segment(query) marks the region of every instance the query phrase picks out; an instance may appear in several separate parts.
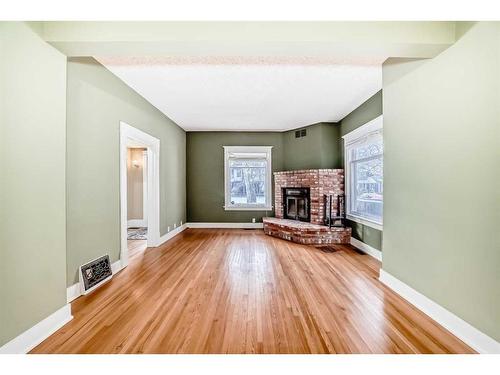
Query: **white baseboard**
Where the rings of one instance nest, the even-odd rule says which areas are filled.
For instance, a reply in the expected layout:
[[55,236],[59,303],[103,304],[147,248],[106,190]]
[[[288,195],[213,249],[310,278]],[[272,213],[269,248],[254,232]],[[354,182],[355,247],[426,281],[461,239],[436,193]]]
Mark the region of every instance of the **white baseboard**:
[[449,331],[468,345],[480,353],[500,353],[500,343],[493,339],[430,299],[412,288],[392,275],[381,269],[379,280],[397,293],[424,313],[430,317]]
[[188,224],[186,223],[182,225],[181,225],[175,229],[174,229],[171,231],[160,237],[159,242],[157,246],[160,246],[167,241],[183,231],[188,228]]
[[79,282],[67,287],[67,303],[70,303],[81,295],[82,295],[80,284]]
[[0,348],[0,354],[20,354],[27,353],[67,323],[74,317],[71,314],[71,305],[67,304],[50,315],[1,347]]
[[147,220],[145,219],[134,219],[132,220],[128,220],[127,223],[127,228],[148,227],[147,226]]
[[221,228],[248,229],[254,229],[263,228],[263,223],[234,223],[226,222],[222,223],[204,222],[190,222],[184,224],[162,236],[161,237],[158,246],[162,245],[164,243],[186,229],[191,228]]
[[111,267],[113,275],[117,274],[117,273],[123,269],[123,267],[121,261],[122,260],[119,260],[111,264]]
[[224,222],[220,223],[206,222],[205,223],[201,222],[191,222],[187,224],[189,228],[222,228],[245,229],[256,229],[263,228],[263,223],[238,223]]
[[[67,287],[67,303],[71,302],[82,295],[83,295],[83,293],[79,282]],[[117,261],[111,264],[111,267],[113,276],[123,269],[123,268],[122,264],[120,260]]]
[[350,244],[362,251],[363,252],[377,259],[382,262],[382,251],[376,249],[359,240],[355,238],[351,237]]

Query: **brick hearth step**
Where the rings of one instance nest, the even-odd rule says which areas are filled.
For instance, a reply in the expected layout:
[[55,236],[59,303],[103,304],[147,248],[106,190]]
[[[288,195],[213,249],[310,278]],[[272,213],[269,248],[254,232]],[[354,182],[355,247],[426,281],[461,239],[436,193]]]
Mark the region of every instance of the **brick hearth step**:
[[327,226],[293,220],[277,218],[263,218],[264,228],[265,234],[298,243],[312,245],[335,244],[349,244],[351,236],[351,228],[334,227],[330,228]]

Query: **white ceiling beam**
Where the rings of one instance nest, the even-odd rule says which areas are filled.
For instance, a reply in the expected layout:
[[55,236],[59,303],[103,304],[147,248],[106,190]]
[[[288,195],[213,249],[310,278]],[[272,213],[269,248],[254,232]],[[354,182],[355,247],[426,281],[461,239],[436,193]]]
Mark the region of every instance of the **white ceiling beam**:
[[42,37],[68,56],[239,56],[261,56],[294,57],[309,56],[321,58],[338,59],[356,62],[384,57],[426,58],[433,57],[455,42],[455,22],[431,22],[424,22],[44,22]]

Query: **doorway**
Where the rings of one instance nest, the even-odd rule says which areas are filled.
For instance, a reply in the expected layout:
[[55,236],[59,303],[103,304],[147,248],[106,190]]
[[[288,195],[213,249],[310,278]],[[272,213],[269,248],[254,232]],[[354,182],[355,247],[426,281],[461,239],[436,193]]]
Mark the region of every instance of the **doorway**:
[[137,255],[141,254],[147,247],[147,236],[148,232],[147,217],[147,149],[144,145],[139,143],[127,144],[127,236],[128,258],[130,259]]
[[121,267],[127,267],[129,259],[141,253],[148,247],[154,247],[158,245],[160,236],[159,231],[159,157],[160,141],[156,138],[121,121],[120,126],[120,178],[121,242],[120,257]]

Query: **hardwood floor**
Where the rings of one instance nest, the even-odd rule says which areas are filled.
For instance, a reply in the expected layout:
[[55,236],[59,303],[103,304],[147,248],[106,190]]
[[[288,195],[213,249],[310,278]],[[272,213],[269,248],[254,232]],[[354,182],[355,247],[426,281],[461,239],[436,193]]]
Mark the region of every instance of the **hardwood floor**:
[[128,268],[114,276],[113,280],[88,296],[80,297],[72,304],[74,319],[34,349],[32,353],[471,353],[470,348],[378,281],[380,262],[367,255],[356,252],[349,246],[335,246],[335,253],[266,236],[259,230],[188,229],[158,248],[150,248],[133,258]]
[[144,251],[147,247],[147,240],[127,240],[128,253],[129,259],[130,259]]

